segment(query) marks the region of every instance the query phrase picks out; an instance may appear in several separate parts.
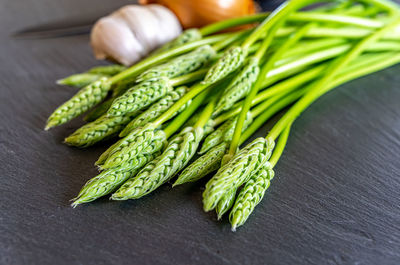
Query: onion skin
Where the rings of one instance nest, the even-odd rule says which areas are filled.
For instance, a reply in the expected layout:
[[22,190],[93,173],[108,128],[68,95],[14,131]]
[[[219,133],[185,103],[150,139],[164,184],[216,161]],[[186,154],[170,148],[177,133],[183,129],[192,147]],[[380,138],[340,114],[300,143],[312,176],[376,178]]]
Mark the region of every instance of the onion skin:
[[91,32],[91,44],[94,54],[97,59],[110,59],[124,65],[128,66],[138,61],[156,48],[178,36],[182,30],[177,17],[169,10],[163,6],[153,4],[147,6],[131,5],[125,6],[109,15],[98,20],[95,24]]
[[200,27],[222,20],[256,13],[257,9],[253,0],[139,0],[139,4],[145,5],[154,3],[166,6],[176,14],[184,28]]

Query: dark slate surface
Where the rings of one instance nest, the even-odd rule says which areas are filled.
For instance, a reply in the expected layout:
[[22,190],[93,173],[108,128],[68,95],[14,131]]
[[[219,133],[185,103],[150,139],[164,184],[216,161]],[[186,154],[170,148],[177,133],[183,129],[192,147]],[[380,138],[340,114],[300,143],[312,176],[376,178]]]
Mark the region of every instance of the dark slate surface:
[[276,177],[271,188],[246,225],[235,233],[231,232],[227,220],[218,223],[214,214],[206,214],[202,211],[201,194],[204,182],[184,186],[171,190],[170,185],[165,185],[152,195],[140,200],[125,202],[110,202],[106,198],[76,209],[69,208],[69,200],[76,194],[87,179],[96,174],[93,163],[106,145],[102,145],[83,151],[62,145],[62,139],[82,123],[78,120],[49,132],[42,131],[46,118],[56,106],[67,99],[76,91],[72,88],[56,86],[53,81],[68,74],[82,71],[96,64],[91,54],[87,36],[40,40],[14,40],[8,37],[11,32],[26,26],[69,17],[93,17],[126,3],[125,1],[73,0],[51,0],[22,1],[2,0],[0,11],[0,151],[0,264],[400,264],[400,65],[340,87],[317,101],[296,122],[283,157],[276,168]]

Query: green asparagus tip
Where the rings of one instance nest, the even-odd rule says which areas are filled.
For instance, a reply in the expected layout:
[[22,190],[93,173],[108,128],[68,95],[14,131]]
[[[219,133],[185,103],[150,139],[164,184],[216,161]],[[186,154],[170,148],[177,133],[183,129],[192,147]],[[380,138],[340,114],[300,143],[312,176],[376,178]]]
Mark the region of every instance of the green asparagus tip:
[[119,135],[120,138],[122,138],[128,135],[130,131],[129,130],[125,130],[125,129],[121,131]]
[[232,159],[233,155],[231,154],[227,154],[223,156],[221,163],[221,165],[225,165],[227,163]]
[[117,193],[113,193],[110,197],[109,199],[112,200],[116,200],[120,201],[130,199],[128,198],[123,194],[119,193],[121,192],[115,192]]
[[64,139],[64,143],[68,145],[75,146],[79,146],[79,139],[80,141],[79,137],[72,135],[69,136]]
[[55,127],[60,124],[58,123],[59,122],[50,118],[47,120],[47,123],[45,127],[45,129],[46,131],[50,129],[51,128]]
[[218,213],[217,216],[217,220],[221,220],[223,215],[223,214]]
[[85,202],[82,201],[81,202],[79,198],[75,198],[71,200],[73,200],[72,204],[71,202],[71,207],[74,208],[75,208],[79,205]]
[[238,227],[244,224],[243,218],[242,214],[233,214],[233,217],[232,214],[231,212],[229,219],[229,220],[231,224],[231,229],[234,233]]
[[66,85],[66,79],[64,78],[65,79],[60,79],[56,81],[56,84],[61,85]]
[[47,124],[46,124],[45,128],[43,129],[47,131],[51,128],[55,126],[49,123]]
[[215,208],[217,203],[212,200],[208,198],[205,198],[203,201],[203,210],[206,212],[208,212],[214,209]]
[[186,183],[182,181],[181,181],[179,177],[172,185],[172,189],[173,188],[177,186]]

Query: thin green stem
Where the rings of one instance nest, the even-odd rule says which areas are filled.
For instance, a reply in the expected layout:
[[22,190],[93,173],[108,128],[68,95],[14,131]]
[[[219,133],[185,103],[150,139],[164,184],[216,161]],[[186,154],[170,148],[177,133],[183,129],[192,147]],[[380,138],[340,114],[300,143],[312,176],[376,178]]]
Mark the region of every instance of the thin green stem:
[[136,75],[140,73],[151,66],[170,58],[192,50],[203,45],[212,44],[225,39],[237,33],[224,33],[226,34],[221,34],[204,38],[200,40],[191,42],[175,48],[162,52],[156,54],[148,57],[142,60],[124,71],[123,71],[109,79],[112,84],[122,80]]
[[[277,62],[277,66],[269,72],[264,80],[263,87],[269,86],[277,81],[304,69],[307,66],[337,57],[337,56],[345,53],[351,48],[351,44],[345,44],[339,46],[326,49],[308,54],[300,58],[290,58],[290,60],[283,59],[283,63],[280,61]],[[400,47],[400,43],[391,42],[390,44],[387,42],[378,42],[369,45],[366,50],[371,52],[384,51],[388,51],[389,49],[394,51],[398,51]]]
[[293,103],[297,100],[307,92],[307,88],[302,88],[304,89],[297,90],[293,92],[286,96],[280,98],[280,100],[275,100],[274,104],[272,104],[261,113],[243,133],[241,136],[240,140],[240,144],[241,144],[246,140],[263,125],[267,121],[272,117],[275,115],[284,108]]
[[290,133],[291,125],[293,124],[290,124],[286,126],[286,127],[283,131],[279,136],[277,143],[275,147],[272,155],[269,161],[272,167],[272,169],[276,165],[282,154],[286,145]]
[[172,122],[168,124],[164,130],[165,133],[167,138],[168,138],[172,135],[183,125],[205,100],[210,91],[210,88],[205,91],[204,91],[195,97],[191,103],[187,108],[175,118],[174,118]]
[[216,50],[214,51],[219,51],[230,45],[235,42],[239,41],[245,38],[252,30],[243,30],[229,37],[214,44],[213,47]]
[[308,0],[294,0],[290,1],[287,1],[282,4],[269,15],[252,33],[244,42],[242,45],[242,49],[246,50],[255,42],[261,37],[261,35],[267,32],[279,21],[283,21],[284,18],[288,16],[294,11],[300,8],[306,4],[314,1]]
[[[355,79],[383,69],[400,62],[400,54],[396,53],[384,53],[386,54],[372,55],[363,55],[364,58],[355,62],[355,63],[348,66],[343,73],[339,74],[330,85],[333,88]],[[268,100],[263,103],[264,107],[259,109],[261,115],[257,117],[247,129],[243,133],[240,139],[240,145],[245,141],[268,120],[274,115],[284,108],[292,103],[307,92],[313,88],[313,83],[302,89],[295,91],[284,97],[283,99],[279,100],[281,97],[277,100],[275,98],[276,96]],[[269,102],[271,103],[267,106],[265,103]],[[260,104],[251,112],[255,111]]]
[[[319,65],[285,80],[277,83],[269,88],[259,92],[252,102],[252,106],[257,104],[277,95],[287,92],[289,92],[305,83],[314,79],[320,75],[327,67],[328,63],[324,63]],[[358,60],[351,65],[344,68],[344,72],[348,69],[356,67],[357,65],[361,65],[363,67],[368,67],[368,65],[378,63],[381,58],[386,61],[387,55],[383,54],[384,55],[364,55]],[[230,110],[220,115],[214,119],[215,124],[218,125],[230,118],[239,114],[241,110],[243,101],[240,101]],[[397,49],[393,49],[387,45],[387,51],[396,51],[400,47],[394,47]],[[268,86],[270,82],[266,82],[262,87]],[[370,48],[374,48],[378,43],[374,43],[376,44],[370,46]],[[341,79],[342,74],[334,81]]]
[[[270,14],[270,12],[263,12],[265,13],[260,13],[241,17],[229,19],[211,24],[204,27],[200,29],[200,33],[204,36],[212,34],[230,28],[243,25],[261,22],[267,18]],[[352,15],[352,14],[357,15],[366,10],[361,5],[357,5],[349,8],[345,10],[343,10],[345,14]],[[309,14],[315,12],[299,12],[288,18],[292,21],[301,21],[302,18],[296,20],[296,15],[305,13]],[[325,7],[321,8],[318,8],[314,11],[320,13],[324,11],[333,11],[338,8],[333,6],[334,10],[329,10]],[[324,21],[328,20],[325,18],[316,16],[316,17],[311,16],[311,19],[321,19]],[[387,9],[388,5],[383,5],[380,2],[380,6],[381,6]],[[394,7],[394,3],[390,3],[390,7]],[[349,23],[355,23],[352,19]],[[331,22],[337,22],[336,20]],[[339,23],[344,23],[342,22],[339,21]]]
[[174,78],[170,80],[170,84],[173,86],[178,86],[196,81],[204,77],[208,70],[208,68],[204,68],[194,72],[177,77]]
[[364,18],[353,16],[345,15],[331,14],[319,12],[299,12],[292,14],[289,18],[289,20],[293,20],[297,22],[327,22],[337,24],[343,24],[375,29],[380,28],[384,26],[383,22],[376,19],[372,19]]
[[[216,105],[218,98],[216,94],[206,106],[202,112],[198,120],[195,124],[194,127],[204,127],[212,115],[213,112]],[[218,94],[220,94],[219,92]]]
[[[267,35],[264,39],[259,48],[254,56],[254,57],[257,61],[261,61],[262,57],[263,58],[271,44],[273,40],[276,33],[276,31],[278,28],[279,27],[275,27],[273,31],[272,29],[269,35],[268,33]],[[281,25],[280,23],[279,25]]]
[[190,100],[209,87],[209,85],[205,85],[200,83],[197,83],[190,89],[188,93],[187,93],[181,98],[165,112],[153,122],[156,126],[157,127],[164,123],[166,121],[176,112],[184,105]]
[[379,7],[395,16],[399,14],[400,10],[399,9],[399,5],[391,1],[387,0],[364,0],[362,1],[368,4],[371,4],[375,6]]
[[307,40],[301,41],[294,47],[289,50],[284,54],[283,59],[286,58],[308,54],[316,51],[321,50],[332,47],[337,46],[348,43],[348,40],[344,38],[322,38],[324,39],[311,40]]
[[333,61],[330,65],[327,70],[327,74],[317,81],[312,90],[308,93],[293,106],[275,125],[270,132],[267,137],[274,139],[279,135],[286,126],[294,121],[300,113],[319,97],[333,88],[327,85],[337,74],[339,71],[355,58],[361,54],[370,44],[376,41],[380,38],[385,34],[400,24],[400,19],[396,19],[396,21],[387,25],[359,42],[346,54]]
[[[229,151],[229,155],[234,155],[239,145],[240,137],[242,130],[247,114],[251,107],[251,104],[259,89],[262,85],[263,81],[262,77],[266,76],[268,72],[272,69],[274,65],[282,56],[286,51],[301,39],[308,30],[315,25],[311,23],[303,27],[300,31],[293,35],[275,52],[262,69],[258,78],[254,85],[251,89],[250,92],[244,101],[242,109],[237,120]],[[274,34],[278,28],[284,21],[283,19],[272,28],[271,28],[269,36],[274,36]]]
[[211,24],[204,27],[200,29],[200,33],[204,36],[212,34],[229,28],[243,25],[248,24],[256,23],[261,21],[268,17],[270,13],[268,12],[264,12],[266,13],[259,13],[257,14],[240,17],[229,19]]
[[[311,38],[332,37],[341,38],[356,39],[360,39],[365,37],[374,32],[372,29],[363,28],[351,26],[345,27],[337,27],[319,26],[309,31],[305,36]],[[277,31],[277,37],[285,37],[297,31],[299,27],[284,27]],[[392,33],[390,32],[383,36],[383,40],[400,40],[400,35],[398,34],[399,30],[394,28]]]

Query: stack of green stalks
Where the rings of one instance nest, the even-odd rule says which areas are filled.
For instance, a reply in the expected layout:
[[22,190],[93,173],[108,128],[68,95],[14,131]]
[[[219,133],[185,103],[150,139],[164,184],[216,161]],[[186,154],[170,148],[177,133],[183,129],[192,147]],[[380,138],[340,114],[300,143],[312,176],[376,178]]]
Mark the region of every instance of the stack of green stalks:
[[[110,194],[112,200],[137,199],[152,192],[161,185],[173,179],[173,186],[195,181],[215,173],[206,185],[203,195],[204,211],[216,210],[219,218],[228,213],[233,230],[244,224],[264,195],[274,175],[274,169],[286,145],[291,125],[302,112],[317,99],[332,89],[346,82],[391,66],[400,61],[400,12],[396,4],[383,0],[335,1],[294,0],[286,2],[273,12],[232,19],[216,23],[203,28],[186,30],[177,38],[138,63],[128,68],[115,65],[94,68],[85,73],[74,75],[58,81],[58,83],[81,87],[78,93],[54,111],[48,120],[46,129],[63,124],[92,109],[85,117],[87,123],[64,140],[70,146],[87,147],[106,139],[115,139],[115,143],[102,154],[96,164],[102,172],[87,182],[74,200],[72,206],[93,201],[100,197]],[[241,146],[263,125],[278,113],[282,115],[266,136],[253,139],[249,144]],[[227,29],[245,24],[256,25],[252,28],[226,33]],[[201,155],[194,159],[197,152]]]

